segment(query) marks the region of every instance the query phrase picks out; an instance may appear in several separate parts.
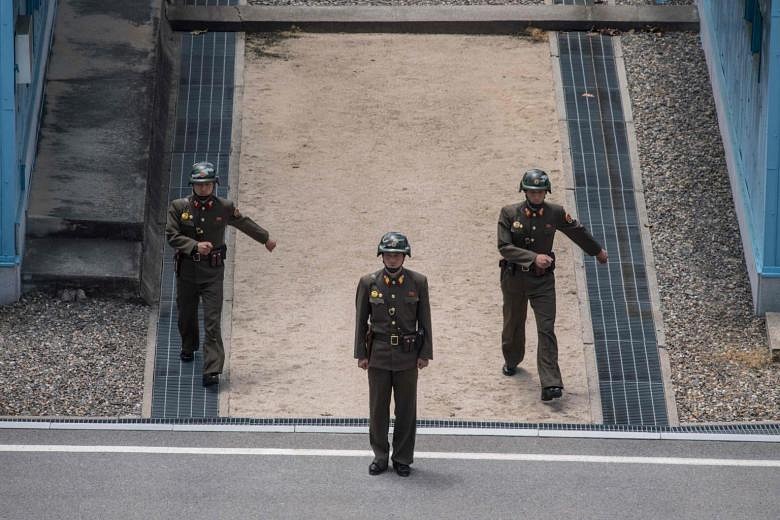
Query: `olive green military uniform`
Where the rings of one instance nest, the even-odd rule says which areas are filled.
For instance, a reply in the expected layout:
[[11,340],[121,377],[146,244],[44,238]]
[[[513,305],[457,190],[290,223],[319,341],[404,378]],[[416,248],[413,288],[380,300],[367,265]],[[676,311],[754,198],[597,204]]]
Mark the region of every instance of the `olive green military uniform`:
[[[182,352],[190,354],[198,349],[199,341],[198,307],[200,298],[203,302],[205,334],[203,374],[218,374],[222,371],[224,360],[224,351],[221,334],[221,316],[223,296],[225,228],[230,224],[264,245],[269,240],[269,233],[248,217],[242,216],[232,201],[214,196],[203,202],[192,194],[190,197],[174,200],[169,207],[166,228],[166,236],[169,244],[178,251],[180,257],[176,286],[179,330],[182,340]],[[215,255],[197,255],[197,242],[210,241],[214,247]],[[222,251],[221,258],[216,258],[218,251]]]
[[536,211],[527,201],[502,207],[498,223],[498,249],[507,263],[501,270],[501,286],[503,297],[503,316],[502,351],[507,367],[515,367],[523,360],[525,352],[525,325],[529,300],[535,314],[538,334],[537,368],[542,387],[563,387],[558,361],[558,348],[554,329],[556,306],[554,267],[542,270],[534,266],[537,254],[551,255],[555,232],[559,229],[588,254],[594,256],[601,252],[601,247],[586,229],[569,215],[561,206],[545,202]]
[[[370,442],[376,461],[386,466],[389,456],[388,434],[390,417],[389,409],[392,392],[395,399],[395,425],[393,439],[393,461],[407,465],[412,464],[416,432],[417,358],[432,360],[431,318],[427,279],[421,274],[404,268],[396,278],[392,278],[382,270],[363,276],[358,284],[356,296],[356,324],[354,354],[355,359],[369,359],[368,378],[369,382]],[[369,320],[373,338],[371,350],[367,352],[366,337],[369,330]],[[408,344],[418,330],[423,330],[422,338],[413,345]]]

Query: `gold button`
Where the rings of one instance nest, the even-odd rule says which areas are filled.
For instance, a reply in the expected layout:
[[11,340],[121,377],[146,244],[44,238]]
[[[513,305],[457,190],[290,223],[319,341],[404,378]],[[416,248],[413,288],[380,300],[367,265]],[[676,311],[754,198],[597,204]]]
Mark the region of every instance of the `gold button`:
[[533,238],[531,238],[531,242],[535,242],[535,239]]
[[394,299],[396,298],[396,295],[395,294],[391,294],[391,298]]
[[205,218],[203,216],[201,219],[202,222],[205,222]]
[[532,230],[536,230],[536,226],[532,226]]
[[396,321],[392,321],[391,323],[392,325],[396,325]]

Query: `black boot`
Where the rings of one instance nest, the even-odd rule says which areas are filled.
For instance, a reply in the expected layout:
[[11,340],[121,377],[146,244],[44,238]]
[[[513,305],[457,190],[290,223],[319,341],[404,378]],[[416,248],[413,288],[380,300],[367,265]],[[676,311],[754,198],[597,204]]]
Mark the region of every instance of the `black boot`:
[[552,387],[546,387],[542,389],[541,396],[541,401],[550,401],[554,399],[558,399],[562,397],[562,388],[560,387],[550,386]]

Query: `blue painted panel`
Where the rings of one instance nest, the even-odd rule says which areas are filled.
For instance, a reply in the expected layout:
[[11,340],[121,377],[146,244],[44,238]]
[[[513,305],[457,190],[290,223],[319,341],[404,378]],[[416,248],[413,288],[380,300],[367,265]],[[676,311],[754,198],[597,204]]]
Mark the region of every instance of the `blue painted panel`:
[[[23,253],[25,213],[27,204],[29,182],[36,146],[39,123],[41,94],[53,30],[53,19],[57,6],[57,0],[42,1],[34,0],[0,0],[0,180],[0,267],[17,267]],[[32,83],[16,85],[15,64],[15,35],[17,16],[31,16],[31,43]],[[14,295],[3,294],[3,300],[12,299]]]
[[14,90],[15,83],[14,62],[14,32],[15,16],[13,5],[6,1],[0,1],[0,256],[6,259],[5,264],[15,265],[15,259],[18,255],[16,244],[15,225],[18,205],[19,177],[17,166],[15,97]]
[[[772,229],[776,231],[776,197],[771,200],[772,180],[769,174],[768,155],[775,147],[776,139],[768,139],[772,132],[770,127],[776,125],[778,116],[769,117],[769,109],[780,94],[778,79],[772,71],[778,50],[777,34],[772,35],[771,28],[778,25],[776,15],[778,0],[748,0],[725,2],[714,0],[701,0],[698,4],[703,30],[709,32],[710,40],[716,48],[707,50],[709,58],[718,64],[712,70],[721,76],[712,80],[721,86],[722,105],[727,113],[722,115],[728,122],[729,134],[722,137],[730,141],[733,150],[737,177],[735,197],[740,197],[747,212],[745,221],[749,229],[742,231],[752,238],[751,250],[755,259],[755,270],[760,273],[765,264],[776,265],[776,253],[770,254],[769,242],[775,242],[775,233],[766,228],[771,214],[774,221]],[[755,23],[760,15],[763,21],[760,25]],[[760,52],[752,52],[757,47]]]
[[[749,227],[749,234],[753,239],[752,252],[759,266],[763,252],[763,220],[765,155],[765,141],[762,137],[761,127],[765,127],[766,116],[762,104],[766,90],[766,80],[763,85],[759,80],[761,54],[753,54],[750,49],[752,24],[744,19],[745,13],[745,2],[721,2],[714,0],[700,1],[698,6],[702,20],[702,31],[708,31],[716,48],[707,50],[709,58],[718,64],[712,70],[721,77],[713,78],[721,87],[720,94],[723,98],[730,134],[722,137],[731,141],[738,176],[741,180],[733,188],[742,192],[741,198],[748,213],[746,222]],[[766,9],[766,1],[755,1],[755,9]]]
[[32,43],[33,81],[29,85],[16,85],[17,135],[17,143],[18,157],[24,171],[21,188],[25,207],[35,155],[35,148],[40,120],[40,93],[45,80],[44,73],[49,54],[53,29],[50,25],[57,5],[57,1],[37,2],[31,2],[27,0],[19,0],[17,4],[17,14],[31,16],[33,25],[32,30]]
[[767,99],[767,109],[768,117],[767,136],[765,222],[764,264],[763,269],[764,274],[777,273],[780,269],[780,215],[778,208],[780,201],[780,47],[780,0],[774,0],[770,15],[765,18],[765,22],[768,32],[768,45],[766,74],[769,87]]

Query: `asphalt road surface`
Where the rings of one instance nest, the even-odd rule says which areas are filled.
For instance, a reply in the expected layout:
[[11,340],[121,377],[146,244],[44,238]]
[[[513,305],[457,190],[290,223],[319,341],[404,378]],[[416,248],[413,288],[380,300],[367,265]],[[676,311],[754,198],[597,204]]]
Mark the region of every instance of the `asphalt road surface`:
[[373,478],[366,472],[371,459],[366,435],[345,434],[19,430],[0,430],[0,519],[110,518],[115,519],[371,518],[382,519],[434,518],[635,519],[780,519],[780,444],[755,442],[478,437],[418,435],[416,459],[411,477],[403,479],[391,471]]

